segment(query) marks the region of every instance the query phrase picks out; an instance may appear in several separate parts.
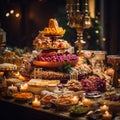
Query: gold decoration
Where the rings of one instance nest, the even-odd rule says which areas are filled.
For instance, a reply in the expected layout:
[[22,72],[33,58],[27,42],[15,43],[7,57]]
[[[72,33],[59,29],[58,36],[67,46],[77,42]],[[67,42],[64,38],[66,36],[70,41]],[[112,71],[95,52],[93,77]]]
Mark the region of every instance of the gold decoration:
[[92,36],[88,35],[87,38],[90,39],[91,37]]
[[98,34],[99,32],[99,30],[96,30],[95,33]]
[[41,30],[41,34],[48,35],[62,35],[67,31],[61,27],[60,28],[56,19],[51,18],[49,21],[49,24],[47,28],[46,26],[42,32]]
[[106,38],[104,37],[101,39],[104,41],[106,41]]
[[[67,0],[66,8],[68,16],[68,23],[69,27],[77,29],[76,30],[78,38],[77,36],[77,40],[78,39],[75,43],[77,45],[78,49],[78,55],[82,55],[81,54],[82,47],[85,43],[86,42],[83,40],[83,33],[84,29],[87,29],[91,27],[91,20],[89,12],[88,0],[84,0],[83,8],[82,13],[82,15],[80,10],[79,8],[80,4],[79,6],[79,0]],[[81,42],[82,41],[84,41],[84,42]]]

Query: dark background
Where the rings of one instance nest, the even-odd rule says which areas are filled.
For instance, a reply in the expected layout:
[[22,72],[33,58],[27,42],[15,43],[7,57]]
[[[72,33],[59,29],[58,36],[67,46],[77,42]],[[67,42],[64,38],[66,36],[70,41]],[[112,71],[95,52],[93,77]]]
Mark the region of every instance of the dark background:
[[[22,48],[25,46],[32,47],[32,44],[34,39],[37,35],[39,31],[44,29],[44,27],[48,26],[48,22],[50,18],[57,18],[59,25],[66,29],[67,31],[64,37],[67,40],[73,44],[76,40],[76,31],[72,29],[70,29],[67,25],[67,16],[65,8],[66,0],[0,0],[0,23],[2,24],[2,28],[6,31],[7,37],[7,45],[12,47],[15,46]],[[104,12],[104,17],[102,18],[104,22],[104,35],[106,38],[105,46],[105,50],[110,54],[120,54],[120,35],[119,31],[120,27],[120,13],[119,0],[103,0],[103,2],[104,10],[100,10],[101,6],[101,2],[102,0],[96,0],[96,11],[95,13],[97,16],[100,11]],[[5,16],[6,12],[10,11],[12,9],[16,10],[14,11],[20,13],[20,17],[18,18],[14,18],[16,17],[12,15],[8,17]]]

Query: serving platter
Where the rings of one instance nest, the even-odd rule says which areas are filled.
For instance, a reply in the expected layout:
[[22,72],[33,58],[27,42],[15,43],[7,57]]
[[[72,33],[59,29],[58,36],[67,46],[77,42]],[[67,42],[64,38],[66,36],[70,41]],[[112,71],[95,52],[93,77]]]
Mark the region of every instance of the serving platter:
[[[50,67],[48,68],[58,67],[62,66],[65,62],[47,62],[40,61],[34,60],[33,63],[34,65],[42,67]],[[75,66],[77,62],[77,60],[75,61],[66,62],[67,63],[71,65],[71,66]]]
[[33,94],[29,92],[18,92],[20,93],[15,93],[11,96],[15,99],[15,101],[23,102],[24,101],[25,102],[32,99],[33,98]]
[[102,96],[102,94],[100,92],[96,91],[94,92],[90,92],[86,93],[86,97],[89,98],[98,98]]

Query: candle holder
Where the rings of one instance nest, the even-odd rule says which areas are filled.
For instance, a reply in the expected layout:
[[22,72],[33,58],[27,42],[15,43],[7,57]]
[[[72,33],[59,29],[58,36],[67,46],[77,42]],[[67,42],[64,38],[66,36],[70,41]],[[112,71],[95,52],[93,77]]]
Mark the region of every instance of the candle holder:
[[119,77],[120,71],[120,55],[108,55],[107,57],[107,61],[110,65],[111,63],[114,70],[113,82],[112,83],[113,87],[117,88],[120,87],[118,80],[120,76]]
[[35,107],[40,107],[41,106],[40,97],[39,95],[35,95],[33,101],[32,102],[32,106]]
[[68,19],[68,26],[72,28],[75,28],[77,33],[77,41],[75,41],[75,44],[78,48],[78,55],[80,56],[81,54],[82,46],[86,43],[83,39],[83,35],[84,29],[87,29],[91,27],[91,20],[89,12],[88,1],[89,0],[84,0],[83,9],[81,12],[79,6],[80,8],[80,5],[79,0],[67,0],[66,4],[66,8]]

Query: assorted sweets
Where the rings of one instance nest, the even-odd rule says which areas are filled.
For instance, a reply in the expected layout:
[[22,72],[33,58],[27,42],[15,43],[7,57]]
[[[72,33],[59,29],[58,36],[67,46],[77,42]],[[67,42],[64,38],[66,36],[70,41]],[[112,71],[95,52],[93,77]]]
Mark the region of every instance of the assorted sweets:
[[3,55],[0,56],[0,63],[9,63],[17,65],[17,67],[20,67],[22,63],[22,58],[20,57],[14,52],[8,50],[4,52]]
[[89,107],[81,105],[73,105],[75,106],[71,106],[68,111],[69,111],[71,115],[79,115],[87,113],[89,111]]
[[83,87],[83,90],[88,91],[98,91],[105,92],[106,90],[106,79],[105,78],[95,77],[92,76],[92,77],[87,78],[83,79],[80,81]]
[[33,98],[33,94],[29,92],[21,92],[19,93],[15,93],[11,96],[15,99],[18,100],[29,100]]
[[[111,91],[110,90],[110,94],[107,94],[107,89],[109,85],[108,76],[102,73],[102,72],[94,74],[93,73],[93,69],[87,64],[87,60],[85,59],[90,59],[92,55],[87,53],[82,56],[82,57],[70,52],[67,50],[72,47],[71,46],[66,40],[58,38],[63,36],[64,35],[66,30],[64,30],[61,26],[60,28],[56,19],[50,18],[48,27],[45,27],[44,30],[39,32],[38,36],[34,39],[33,43],[34,47],[38,50],[36,55],[34,56],[30,62],[33,63],[33,67],[40,68],[42,68],[42,72],[40,73],[37,71],[39,75],[34,78],[35,79],[31,78],[27,82],[27,87],[29,88],[24,91],[23,91],[19,88],[17,92],[14,93],[10,91],[12,90],[13,91],[16,86],[21,87],[16,84],[23,85],[22,80],[20,80],[16,78],[10,78],[6,79],[7,85],[11,85],[12,86],[8,86],[8,90],[2,94],[5,96],[11,97],[16,100],[22,101],[25,100],[26,102],[29,100],[31,101],[36,93],[41,97],[39,101],[39,105],[37,106],[42,107],[44,104],[44,107],[50,107],[48,106],[49,104],[51,108],[53,104],[54,105],[56,105],[54,107],[59,110],[63,110],[69,112],[70,114],[79,115],[87,113],[90,109],[91,106],[88,107],[88,103],[92,104],[90,98],[95,98],[102,97],[102,95],[105,92],[104,100],[115,101],[120,102],[120,94],[115,93]],[[73,73],[72,72],[76,72],[78,76],[76,76],[76,78],[71,79],[71,78],[70,74],[66,73],[66,70],[61,72],[60,71],[56,71],[56,68],[61,67],[65,64],[63,63],[65,63],[69,64],[71,68],[71,74]],[[0,71],[15,70],[17,70],[17,65],[9,63],[3,63],[1,64],[0,65]],[[6,52],[5,56],[10,57],[15,55],[14,53],[10,53]],[[65,83],[62,83],[61,80],[64,80],[67,79]],[[41,73],[41,79],[37,78]],[[25,60],[28,62],[27,66],[29,63],[27,59]],[[12,60],[11,57],[9,60],[13,61]],[[28,70],[30,70],[30,67],[28,67]],[[85,95],[82,95],[84,91]],[[65,68],[69,66],[64,66]],[[79,75],[83,75],[84,76],[79,76]],[[82,104],[78,103],[82,102]],[[36,90],[39,89],[39,91]],[[34,70],[33,73],[34,75]]]
[[59,80],[62,80],[69,79],[69,75],[67,73],[52,71],[54,70],[43,70],[42,73],[42,79],[49,80],[57,80],[55,79]]
[[9,63],[4,63],[0,64],[0,71],[6,71],[13,70],[17,70],[17,65]]
[[37,58],[38,61],[42,61],[45,62],[43,61],[50,62],[66,62],[75,61],[79,58],[77,56],[68,52],[63,53],[59,53],[54,51],[50,52],[52,51],[45,52],[45,51],[41,53],[37,56],[36,60]]
[[107,100],[114,101],[116,101],[120,102],[120,94],[113,94],[115,95],[105,96],[106,101]]
[[17,78],[10,78],[6,79],[7,86],[8,85],[15,85],[19,83],[23,83],[21,82],[23,81]]
[[95,91],[104,92],[106,91],[106,82],[105,78],[101,78],[97,76],[90,76],[87,78],[82,78],[81,80],[77,80],[73,79],[69,80],[65,86],[70,90],[77,91],[78,91],[82,90],[88,92],[86,93],[93,91],[91,92]]
[[60,53],[53,51],[52,52],[50,51],[46,52],[43,52],[38,55],[35,59],[33,63],[36,65],[44,67],[57,67],[62,66],[64,62],[66,62],[72,65],[72,66],[76,64],[78,59],[78,57],[74,54],[72,54],[68,52],[62,53]]
[[69,108],[74,105],[78,104],[79,98],[78,97],[71,94],[61,94],[60,96],[59,94],[57,98],[54,102],[54,103],[56,107],[57,110],[64,111],[68,111]]
[[52,17],[49,21],[48,27],[45,27],[43,31],[41,31],[42,34],[47,35],[54,35],[56,36],[59,35],[57,36],[62,35],[64,34],[66,30],[65,30],[61,27],[59,27],[57,20],[53,18]]
[[34,39],[33,44],[35,49],[66,49],[71,47],[70,43],[69,43],[65,40],[64,39],[56,38],[57,39],[53,41],[50,37],[44,36],[43,34],[39,33],[37,37]]
[[44,30],[39,32],[38,36],[34,39],[33,44],[36,49],[66,49],[72,46],[67,42],[67,41],[63,39],[59,39],[59,37],[63,36],[65,32],[61,26],[60,28],[56,19],[51,18],[49,21],[49,23],[48,27],[45,27]]
[[35,79],[31,79],[28,83],[28,85],[33,86],[37,86],[35,87],[39,86],[37,87],[43,86],[47,86],[51,84],[56,84],[56,85],[60,83],[60,81],[58,80],[47,80]]
[[40,32],[33,42],[33,46],[34,45],[36,49],[40,49],[41,51],[38,56],[37,56],[33,62],[33,64],[38,65],[36,66],[47,67],[57,67],[62,66],[64,62],[66,62],[72,65],[73,66],[77,63],[78,59],[77,55],[74,54],[67,51],[67,49],[71,47],[71,46],[67,41],[63,39],[59,39],[59,36],[64,35],[65,31],[61,26],[60,28],[56,19],[51,18],[49,21],[49,23],[48,27],[45,27],[43,31]]
[[82,90],[82,86],[80,82],[76,80],[72,79],[73,80],[69,80],[66,85],[66,86],[69,90],[78,91]]

